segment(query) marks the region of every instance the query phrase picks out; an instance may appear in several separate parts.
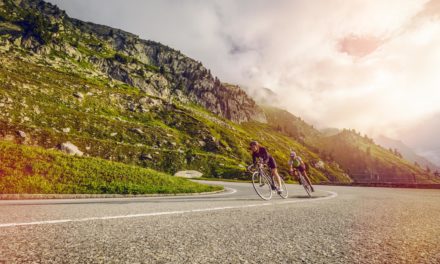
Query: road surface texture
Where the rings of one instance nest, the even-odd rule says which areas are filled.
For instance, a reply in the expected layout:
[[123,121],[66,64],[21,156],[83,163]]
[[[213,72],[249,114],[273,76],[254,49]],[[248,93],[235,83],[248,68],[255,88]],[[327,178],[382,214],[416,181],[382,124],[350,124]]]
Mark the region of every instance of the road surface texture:
[[314,198],[307,198],[303,189],[296,185],[289,185],[290,198],[285,200],[276,195],[269,202],[261,200],[254,192],[251,184],[218,182],[228,187],[227,193],[206,196],[109,199],[0,201],[0,263],[312,263],[440,263],[440,190],[428,190],[352,187],[319,186]]

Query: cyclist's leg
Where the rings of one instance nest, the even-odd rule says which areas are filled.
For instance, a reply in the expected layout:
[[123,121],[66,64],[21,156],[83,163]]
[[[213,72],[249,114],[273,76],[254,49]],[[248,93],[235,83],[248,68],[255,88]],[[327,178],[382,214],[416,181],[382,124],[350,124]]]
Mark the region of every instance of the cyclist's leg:
[[299,171],[295,169],[294,176],[295,174],[295,178],[299,185],[301,185],[300,174],[300,172]]
[[272,170],[271,168],[271,173],[272,177],[274,180],[274,182],[278,188],[281,188],[282,187],[280,177],[278,173],[277,168],[273,168]]
[[277,170],[277,165],[273,157],[270,157],[268,163],[269,168],[271,169],[272,179],[274,179],[276,184],[278,188],[281,188],[281,182],[280,177]]

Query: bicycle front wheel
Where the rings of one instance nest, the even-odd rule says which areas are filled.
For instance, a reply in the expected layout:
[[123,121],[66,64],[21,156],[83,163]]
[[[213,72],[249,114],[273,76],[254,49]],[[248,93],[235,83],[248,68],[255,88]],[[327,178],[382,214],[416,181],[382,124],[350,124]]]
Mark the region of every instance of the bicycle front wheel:
[[303,175],[300,175],[300,179],[301,183],[303,186],[305,190],[309,197],[313,196],[311,194],[311,188],[307,181],[306,180]]
[[282,191],[278,192],[278,193],[283,199],[287,199],[288,197],[288,191],[284,181],[280,176],[281,186]]
[[270,182],[270,180],[266,177],[268,176],[263,175],[258,172],[254,172],[252,176],[252,183],[254,188],[256,192],[262,199],[266,200],[270,200],[272,196],[272,188]]

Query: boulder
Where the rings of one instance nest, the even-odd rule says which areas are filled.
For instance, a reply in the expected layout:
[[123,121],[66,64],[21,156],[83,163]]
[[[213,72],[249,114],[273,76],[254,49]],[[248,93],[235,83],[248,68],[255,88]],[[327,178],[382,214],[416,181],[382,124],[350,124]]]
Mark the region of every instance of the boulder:
[[321,160],[319,160],[319,161],[315,163],[315,168],[320,169],[324,169],[325,167],[325,163]]
[[131,131],[136,133],[140,135],[144,134],[144,132],[139,128],[134,128],[130,129]]
[[18,133],[17,134],[22,138],[26,138],[27,136],[25,132],[20,130],[16,132]]
[[152,160],[153,158],[151,154],[141,154],[140,159],[143,160]]
[[76,92],[72,95],[75,97],[81,100],[84,99],[84,95],[83,94],[79,92]]
[[71,155],[75,155],[82,156],[83,154],[83,152],[79,150],[77,146],[76,146],[70,142],[67,142],[60,144],[58,148],[62,151],[66,153]]
[[204,174],[198,171],[192,170],[186,170],[184,171],[179,171],[174,174],[174,176],[178,177],[187,178],[198,178],[202,176]]

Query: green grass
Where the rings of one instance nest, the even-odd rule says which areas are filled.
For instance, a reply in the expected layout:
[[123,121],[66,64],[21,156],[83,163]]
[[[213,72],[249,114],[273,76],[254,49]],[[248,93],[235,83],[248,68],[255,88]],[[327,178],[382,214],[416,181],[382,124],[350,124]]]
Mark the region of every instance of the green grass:
[[48,150],[38,147],[24,146],[0,140],[0,193],[6,193],[77,194],[144,194],[161,193],[166,194],[206,192],[219,190],[223,187],[204,185],[150,169],[143,168],[110,161],[98,158],[70,156],[54,150]]
[[[201,107],[193,104],[169,103],[161,99],[149,96],[130,86],[115,86],[111,89],[106,80],[94,81],[77,74],[63,72],[10,58],[11,63],[8,68],[0,66],[0,79],[7,80],[0,88],[0,97],[10,97],[14,103],[0,115],[0,134],[14,134],[18,130],[26,131],[31,137],[32,144],[50,148],[62,142],[69,140],[89,155],[125,163],[147,167],[173,174],[178,170],[187,169],[199,170],[209,177],[233,178],[246,179],[246,174],[239,164],[245,165],[252,160],[248,149],[249,140],[256,139],[268,148],[277,161],[282,172],[287,169],[287,157],[290,147],[297,149],[304,159],[311,162],[319,159],[318,155],[288,136],[275,130],[269,125],[258,123],[237,124],[213,114]],[[310,175],[314,182],[328,181],[326,174],[341,182],[347,181],[341,170],[330,164],[325,170],[312,169]],[[126,107],[132,103],[137,103],[146,96],[163,102],[161,106],[153,108],[148,112],[129,111]],[[81,102],[72,96],[77,90],[86,96]],[[154,160],[139,160],[141,154],[151,154]],[[132,128],[139,128],[146,132],[141,135],[133,132]],[[67,127],[71,129],[69,133],[60,132]],[[204,147],[199,144],[202,139],[207,143]],[[31,120],[23,122],[23,114]],[[35,107],[39,107],[40,114],[35,113]],[[25,107],[17,102],[26,102]],[[216,142],[212,141],[211,137],[215,137]],[[117,136],[109,136],[115,132]]]

